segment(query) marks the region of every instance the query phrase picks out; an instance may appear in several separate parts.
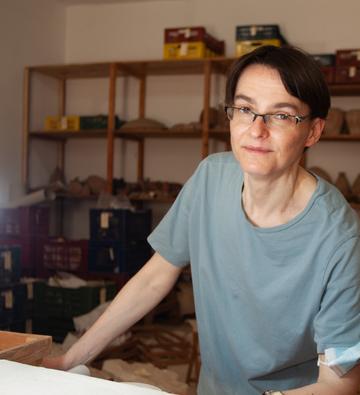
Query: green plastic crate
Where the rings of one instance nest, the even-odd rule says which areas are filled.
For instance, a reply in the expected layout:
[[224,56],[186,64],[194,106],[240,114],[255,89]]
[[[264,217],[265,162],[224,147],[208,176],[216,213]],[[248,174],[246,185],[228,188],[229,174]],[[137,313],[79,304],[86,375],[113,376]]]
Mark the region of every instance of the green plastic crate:
[[75,289],[50,286],[45,283],[37,283],[34,290],[34,313],[36,316],[40,316],[64,318],[71,318],[85,314],[106,301],[113,299],[117,292],[115,283],[111,282],[109,282],[102,284],[91,284]]

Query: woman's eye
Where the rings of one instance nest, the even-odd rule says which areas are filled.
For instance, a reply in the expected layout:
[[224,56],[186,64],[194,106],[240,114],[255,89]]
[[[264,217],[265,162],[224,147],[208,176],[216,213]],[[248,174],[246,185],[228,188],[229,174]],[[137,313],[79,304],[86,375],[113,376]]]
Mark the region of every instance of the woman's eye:
[[247,114],[251,112],[251,110],[249,108],[245,107],[241,107],[239,108],[238,109],[238,110],[240,113]]
[[281,114],[275,114],[275,118],[279,120],[289,120],[290,118],[291,117],[287,114],[283,114],[279,113]]

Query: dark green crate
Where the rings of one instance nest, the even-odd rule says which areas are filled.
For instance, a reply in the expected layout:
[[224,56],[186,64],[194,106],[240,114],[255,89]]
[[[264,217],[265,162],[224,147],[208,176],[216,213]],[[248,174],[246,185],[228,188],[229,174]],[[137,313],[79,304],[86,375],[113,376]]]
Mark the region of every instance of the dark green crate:
[[104,302],[113,299],[116,294],[116,287],[115,283],[108,283],[101,285],[91,285],[73,289],[69,288],[55,287],[50,286],[44,283],[38,283],[34,290],[34,315],[41,316],[64,318],[71,318],[88,313],[102,302],[102,297],[104,297]]
[[[88,130],[95,129],[106,129],[108,126],[108,116],[104,115],[98,115],[96,116],[80,116],[80,129]],[[117,129],[121,127],[124,123],[124,122],[120,120],[116,115],[115,117],[115,128]]]
[[50,317],[34,316],[32,320],[32,333],[43,335],[53,336],[53,341],[57,342],[62,343],[66,336],[70,332],[74,332],[75,330],[74,324],[72,318],[67,318],[67,319],[55,317]]

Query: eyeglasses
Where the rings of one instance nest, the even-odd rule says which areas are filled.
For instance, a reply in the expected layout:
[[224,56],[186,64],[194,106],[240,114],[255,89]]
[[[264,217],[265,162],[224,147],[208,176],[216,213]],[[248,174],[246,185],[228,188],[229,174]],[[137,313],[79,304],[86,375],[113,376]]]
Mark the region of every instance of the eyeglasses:
[[251,125],[258,117],[262,117],[264,124],[271,130],[283,130],[285,131],[294,128],[297,124],[302,122],[310,117],[310,115],[301,116],[299,115],[292,115],[284,113],[278,113],[260,114],[253,111],[246,107],[226,106],[225,105],[224,109],[227,116],[229,120],[233,122],[237,125],[243,127],[247,127]]

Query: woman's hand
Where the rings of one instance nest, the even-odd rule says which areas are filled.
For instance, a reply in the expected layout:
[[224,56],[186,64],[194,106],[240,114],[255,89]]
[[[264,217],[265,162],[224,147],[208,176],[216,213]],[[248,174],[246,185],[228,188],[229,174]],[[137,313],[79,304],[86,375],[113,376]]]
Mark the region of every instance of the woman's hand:
[[45,357],[42,361],[41,366],[47,368],[52,369],[65,370],[69,370],[71,367],[69,363],[67,362],[66,358],[66,354],[62,354],[64,355],[56,356],[51,356]]

